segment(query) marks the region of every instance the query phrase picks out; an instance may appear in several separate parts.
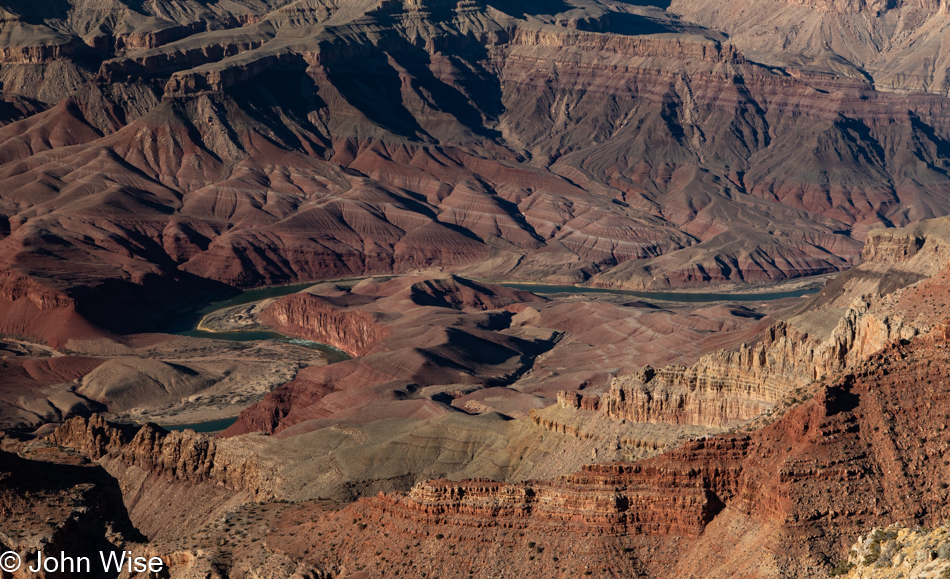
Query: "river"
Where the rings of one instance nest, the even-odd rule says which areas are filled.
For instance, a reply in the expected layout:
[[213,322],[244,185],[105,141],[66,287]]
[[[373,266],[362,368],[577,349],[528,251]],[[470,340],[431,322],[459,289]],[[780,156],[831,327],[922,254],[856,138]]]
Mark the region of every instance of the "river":
[[159,425],[164,429],[170,431],[182,431],[188,429],[201,433],[213,433],[223,431],[235,423],[238,417],[232,417],[223,419],[198,423],[169,425]]
[[799,297],[816,293],[821,289],[816,287],[810,288],[778,292],[744,293],[722,293],[678,292],[673,291],[661,292],[648,292],[603,288],[594,288],[565,285],[555,285],[512,282],[507,282],[498,284],[506,287],[523,290],[538,294],[570,293],[574,294],[589,293],[598,293],[624,295],[649,300],[688,303],[703,303],[727,301],[734,302],[757,302]]
[[[319,350],[329,365],[352,358],[345,352],[323,343],[291,337],[277,332],[256,330],[249,331],[213,332],[198,329],[198,326],[205,316],[216,311],[240,305],[248,304],[270,298],[280,297],[301,291],[322,282],[310,282],[305,283],[248,290],[228,299],[212,302],[178,317],[163,328],[164,332],[178,335],[241,342],[272,340]],[[201,433],[214,433],[222,431],[234,424],[239,417],[234,417],[197,423],[181,424],[160,424],[167,431],[180,431],[188,429]]]
[[[330,364],[351,358],[345,352],[322,343],[293,338],[273,331],[211,332],[197,329],[198,325],[207,314],[223,309],[296,293],[323,282],[316,281],[304,283],[248,290],[228,299],[207,304],[183,315],[170,324],[164,331],[181,335],[235,341],[274,340],[309,347],[320,351]],[[745,293],[654,292],[645,292],[604,288],[592,288],[576,286],[510,282],[499,283],[486,281],[507,287],[542,294],[570,293],[574,294],[591,293],[626,295],[646,300],[688,303],[702,303],[726,301],[737,302],[758,302],[805,296],[818,292],[821,288],[810,288],[779,292]],[[224,430],[236,422],[237,417],[192,424],[162,425],[166,430],[179,430],[190,429],[200,432],[212,433]],[[365,277],[332,281],[343,284],[354,283]]]

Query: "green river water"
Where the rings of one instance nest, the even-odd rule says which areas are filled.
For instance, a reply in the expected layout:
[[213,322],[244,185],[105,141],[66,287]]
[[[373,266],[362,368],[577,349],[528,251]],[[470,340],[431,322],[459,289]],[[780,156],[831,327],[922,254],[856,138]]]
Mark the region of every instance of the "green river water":
[[[320,351],[330,364],[351,358],[344,352],[325,344],[293,338],[271,331],[223,332],[209,332],[197,329],[198,324],[207,315],[218,310],[296,293],[321,282],[320,281],[248,290],[228,299],[211,303],[187,313],[174,321],[165,331],[179,335],[236,341],[275,340],[312,348]],[[817,292],[820,288],[811,288],[779,292],[747,293],[654,292],[646,292],[600,288],[591,288],[575,286],[506,282],[498,285],[540,294],[570,293],[575,294],[592,293],[624,295],[646,300],[686,303],[704,303],[725,301],[736,302],[758,302],[806,296]],[[190,429],[200,432],[218,432],[231,426],[238,418],[237,417],[192,424],[162,425],[167,430],[179,430]],[[351,283],[363,278],[336,281],[338,283]]]

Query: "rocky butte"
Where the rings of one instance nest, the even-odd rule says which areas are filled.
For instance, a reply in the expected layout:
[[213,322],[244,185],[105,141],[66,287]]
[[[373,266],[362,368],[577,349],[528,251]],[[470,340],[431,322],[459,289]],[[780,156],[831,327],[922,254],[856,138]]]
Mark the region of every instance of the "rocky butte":
[[115,548],[168,563],[168,577],[659,577],[943,577],[948,567],[950,368],[950,102],[944,41],[950,21],[946,2],[924,0],[670,0],[179,0],[171,2],[7,1],[0,8],[0,547],[28,558],[42,548],[89,554]]

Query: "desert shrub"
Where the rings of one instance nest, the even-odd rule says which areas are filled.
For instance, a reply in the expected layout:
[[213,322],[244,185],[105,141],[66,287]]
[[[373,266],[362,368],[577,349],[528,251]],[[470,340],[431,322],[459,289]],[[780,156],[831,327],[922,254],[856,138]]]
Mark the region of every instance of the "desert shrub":
[[829,575],[832,577],[836,577],[841,576],[848,574],[850,570],[854,568],[853,564],[846,560],[842,560],[832,569]]
[[876,563],[881,555],[881,543],[882,543],[897,536],[895,531],[887,532],[880,529],[875,529],[871,534],[869,538],[870,542],[867,549],[867,553],[863,561],[863,565],[870,565]]
[[894,556],[897,552],[899,548],[896,541],[892,541],[887,543],[881,551],[880,555],[876,564],[877,567],[890,567]]

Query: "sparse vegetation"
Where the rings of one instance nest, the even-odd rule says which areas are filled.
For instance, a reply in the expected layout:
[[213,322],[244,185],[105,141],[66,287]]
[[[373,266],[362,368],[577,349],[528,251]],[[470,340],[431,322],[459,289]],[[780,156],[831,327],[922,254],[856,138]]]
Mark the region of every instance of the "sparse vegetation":
[[896,532],[890,531],[886,531],[879,529],[875,529],[869,537],[870,541],[871,541],[863,561],[863,565],[870,565],[875,563],[881,558],[881,543],[893,538],[896,536]]
[[854,564],[846,560],[842,560],[832,569],[829,575],[832,577],[842,576],[847,574],[854,568]]
[[948,560],[950,560],[950,542],[946,542],[941,545],[940,546],[937,551],[938,555],[938,558]]

